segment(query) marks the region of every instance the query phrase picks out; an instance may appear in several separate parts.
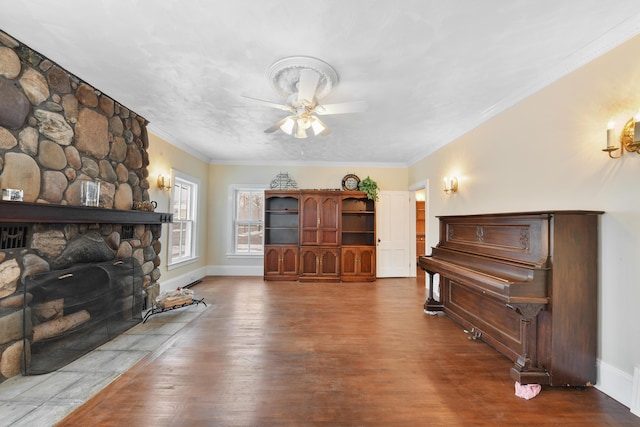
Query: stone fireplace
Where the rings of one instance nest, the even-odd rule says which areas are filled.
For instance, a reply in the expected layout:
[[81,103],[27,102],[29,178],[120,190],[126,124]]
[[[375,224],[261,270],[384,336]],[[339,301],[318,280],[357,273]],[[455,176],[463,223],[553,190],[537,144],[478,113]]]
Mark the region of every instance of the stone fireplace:
[[[143,118],[32,49],[0,31],[0,189],[22,189],[23,201],[0,201],[0,383],[11,376],[40,369],[37,357],[46,349],[58,351],[60,347],[77,348],[82,339],[65,344],[58,344],[60,336],[79,335],[101,317],[111,317],[111,321],[94,329],[95,336],[101,335],[103,330],[116,331],[142,317],[139,311],[159,294],[161,225],[171,221],[171,214],[131,210],[138,202],[149,202],[147,121]],[[131,312],[116,309],[113,317],[95,307],[75,309],[74,295],[43,297],[40,279],[54,280],[68,273],[96,289],[75,288],[72,294],[110,292],[103,301],[117,301],[116,306],[132,308]],[[86,181],[100,183],[99,207],[82,206],[81,189]],[[39,335],[46,322],[62,323],[61,329],[44,339]],[[97,284],[97,278],[124,276],[114,282]],[[123,287],[129,287],[128,295],[122,295]]]

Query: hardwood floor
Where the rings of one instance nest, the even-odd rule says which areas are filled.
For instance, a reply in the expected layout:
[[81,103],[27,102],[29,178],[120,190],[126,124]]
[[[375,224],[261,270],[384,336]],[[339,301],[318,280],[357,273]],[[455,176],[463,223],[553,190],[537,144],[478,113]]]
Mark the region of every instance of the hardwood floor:
[[592,426],[638,426],[640,422],[627,408],[593,388],[582,389],[544,388],[537,397],[528,401],[515,396],[513,382],[508,375],[511,362],[484,343],[469,340],[461,327],[446,317],[425,315],[422,310],[425,288],[414,279],[383,279],[373,283],[329,283],[263,282],[261,278],[215,278],[206,279],[192,289],[212,307],[180,331],[174,340],[143,360],[58,425],[67,426],[417,426],[569,425]]

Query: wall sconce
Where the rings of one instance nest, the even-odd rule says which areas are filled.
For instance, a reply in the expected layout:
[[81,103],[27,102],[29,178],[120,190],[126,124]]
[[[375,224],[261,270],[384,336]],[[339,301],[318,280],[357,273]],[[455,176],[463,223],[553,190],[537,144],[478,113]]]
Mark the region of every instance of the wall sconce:
[[157,179],[157,185],[160,190],[168,190],[171,188],[170,183],[170,179],[165,177],[164,175],[160,174]]
[[[609,122],[607,129],[607,144],[606,148],[602,150],[608,153],[609,157],[615,159],[622,157],[625,150],[629,152],[636,152],[640,154],[640,111],[635,116],[629,119],[623,128],[622,132],[619,139],[619,147],[616,142],[614,126],[614,122]],[[614,155],[613,153],[619,150],[621,151],[618,155]]]
[[450,194],[457,192],[458,188],[458,179],[455,177],[445,177],[444,180],[444,189],[445,193]]

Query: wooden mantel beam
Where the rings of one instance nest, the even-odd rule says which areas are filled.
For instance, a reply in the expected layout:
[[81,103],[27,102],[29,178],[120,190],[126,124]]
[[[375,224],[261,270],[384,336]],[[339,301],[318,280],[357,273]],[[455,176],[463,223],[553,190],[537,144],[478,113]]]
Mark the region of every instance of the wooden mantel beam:
[[139,211],[135,210],[122,210],[93,207],[60,205],[9,201],[0,201],[0,223],[89,223],[112,224],[159,224],[172,222],[173,215],[169,213]]

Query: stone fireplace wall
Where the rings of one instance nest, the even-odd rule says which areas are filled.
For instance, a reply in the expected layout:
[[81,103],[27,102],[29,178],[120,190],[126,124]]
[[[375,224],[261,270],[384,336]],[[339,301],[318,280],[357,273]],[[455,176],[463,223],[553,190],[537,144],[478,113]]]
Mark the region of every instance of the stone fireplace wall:
[[[149,201],[147,121],[106,95],[0,30],[0,188],[23,189],[25,202],[79,206],[81,182],[88,180],[100,182],[99,209],[130,210],[136,201]],[[89,224],[64,222],[65,224],[29,224],[26,247],[14,249],[0,249],[0,382],[20,373],[20,360],[23,349],[22,310],[25,278],[37,273],[53,270],[52,262],[60,256],[77,236],[89,233],[100,236],[113,253],[114,260],[135,256],[142,267],[144,289],[149,303],[159,292],[160,241],[161,225],[135,225],[133,236],[122,237],[122,224]]]
[[15,188],[24,190],[24,201],[76,205],[80,205],[80,185],[83,180],[101,181],[100,207],[130,210],[133,201],[148,200],[148,140],[146,132],[147,121],[91,86],[83,82],[54,63],[0,32],[0,183],[3,188]]

